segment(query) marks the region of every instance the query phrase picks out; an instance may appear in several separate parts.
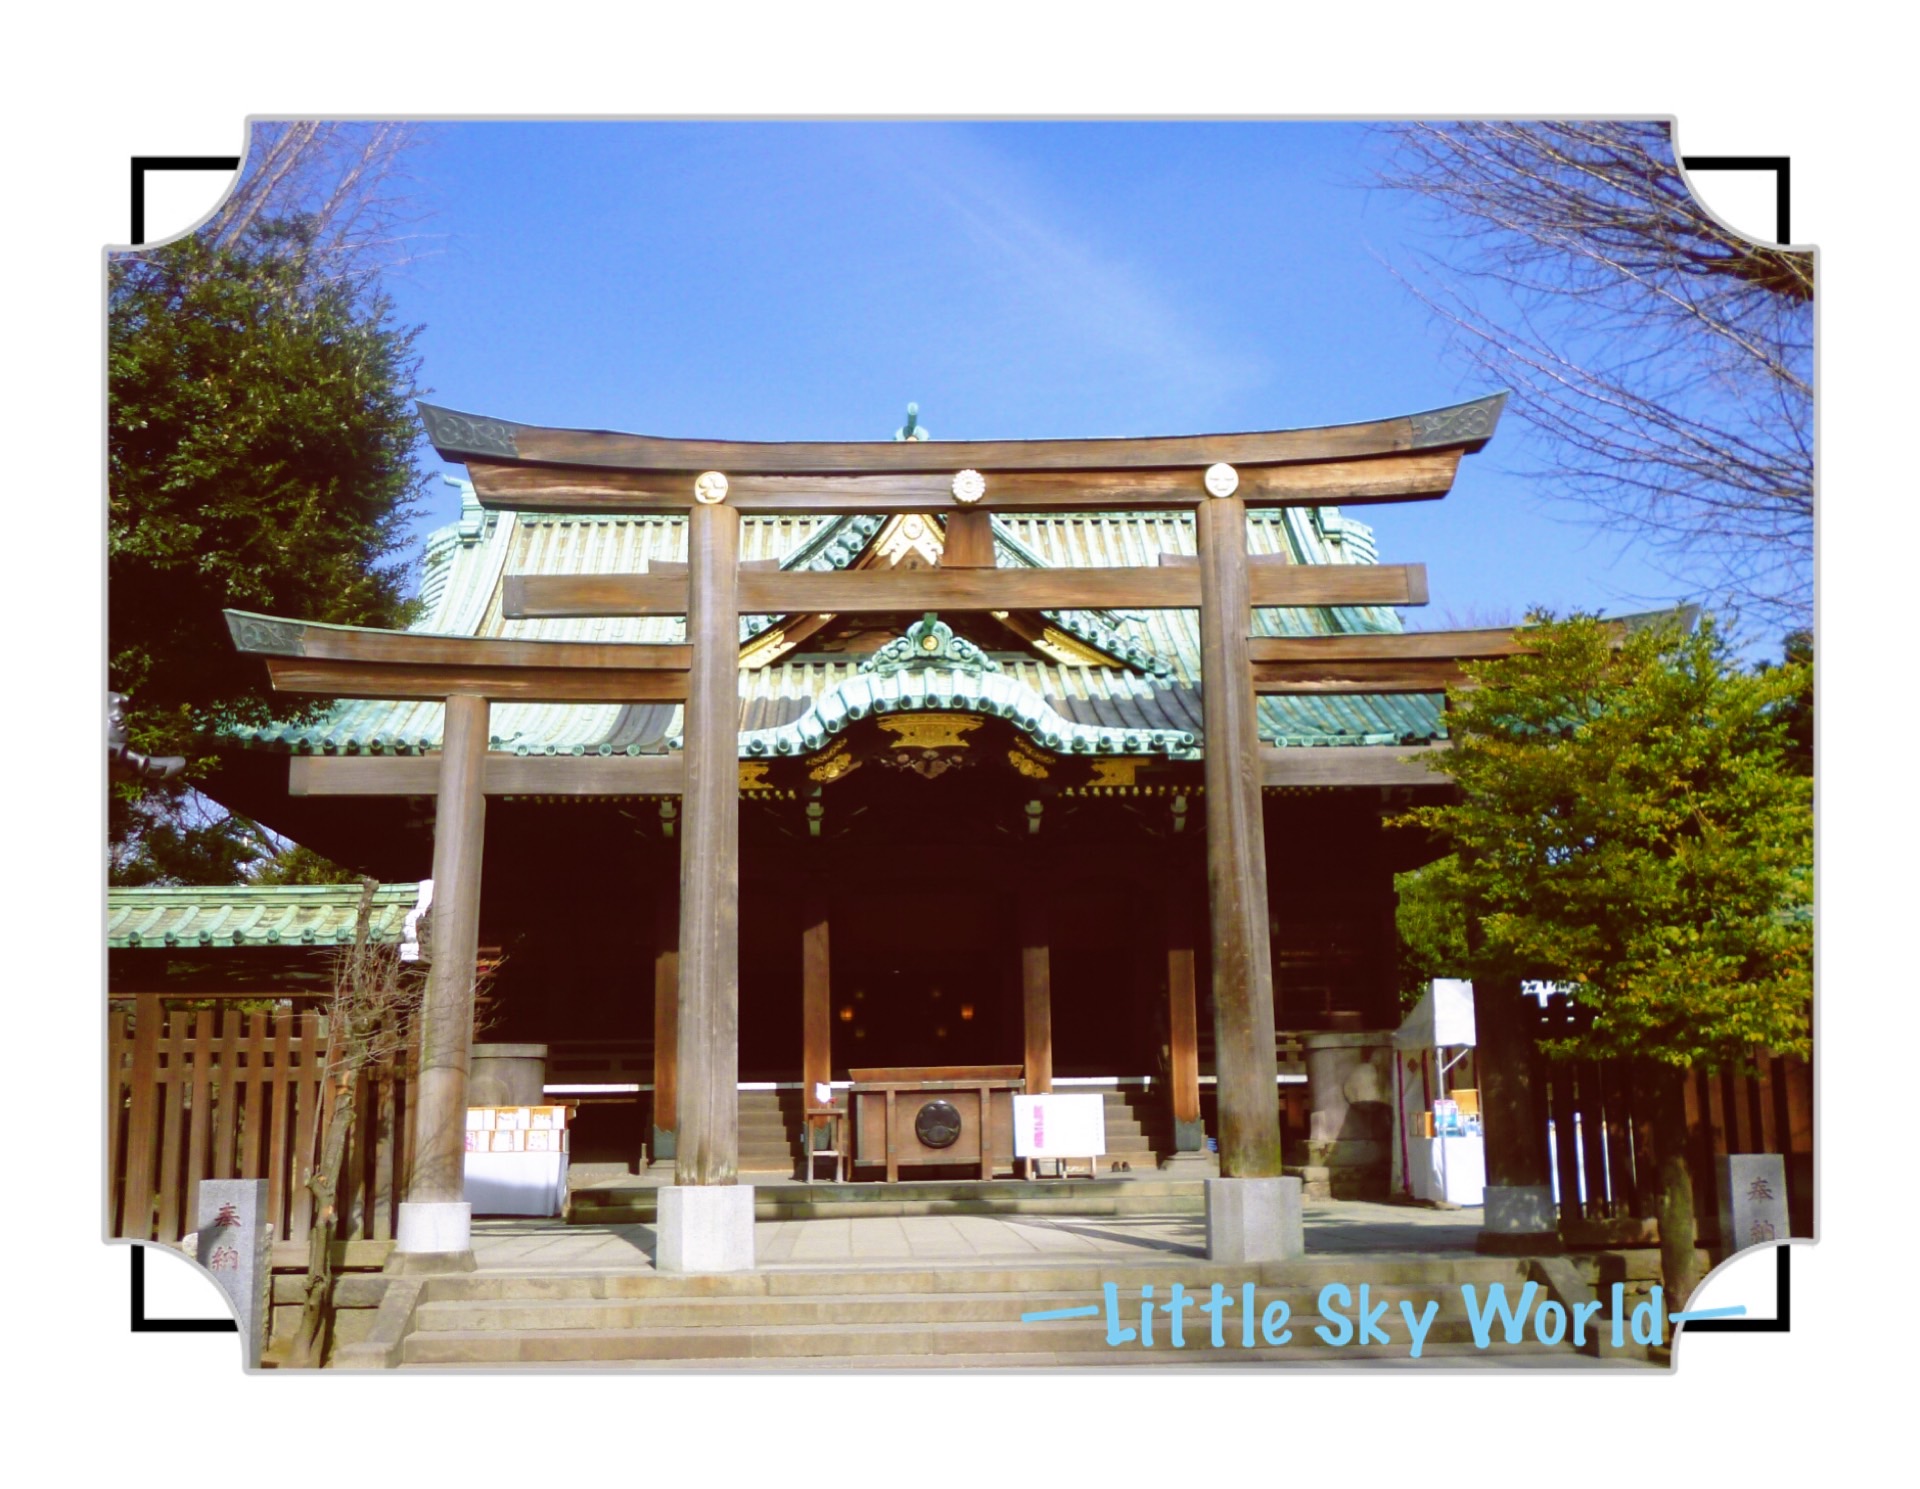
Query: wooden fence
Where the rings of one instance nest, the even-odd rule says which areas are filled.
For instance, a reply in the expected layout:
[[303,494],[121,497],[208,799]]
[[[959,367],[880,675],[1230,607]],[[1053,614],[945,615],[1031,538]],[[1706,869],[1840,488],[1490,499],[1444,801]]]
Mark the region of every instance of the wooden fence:
[[[1536,1088],[1541,1094],[1543,1141],[1549,1155],[1563,1220],[1599,1221],[1651,1216],[1654,1209],[1653,1169],[1645,1123],[1637,1119],[1625,1061],[1555,1060],[1541,1056],[1536,1063]],[[1730,1154],[1770,1153],[1785,1156],[1792,1235],[1811,1235],[1813,1127],[1812,1070],[1808,1060],[1758,1054],[1753,1075],[1689,1071],[1686,1088],[1689,1165],[1703,1237],[1717,1235],[1716,1158]],[[1582,1032],[1591,1013],[1554,996],[1538,1011],[1537,1039],[1567,1038]]]
[[[327,1028],[312,996],[287,1000],[271,1012],[242,1012],[234,995],[190,996],[198,1007],[181,1007],[182,995],[140,994],[110,999],[107,1085],[109,1218],[113,1235],[170,1242],[195,1228],[198,1184],[202,1179],[265,1178],[269,1183],[267,1212],[277,1240],[305,1241],[313,1218],[313,1198],[306,1184],[322,1151],[333,1106],[326,1078]],[[355,1102],[358,1115],[339,1204],[341,1239],[392,1239],[409,1157],[405,1071],[389,1068],[361,1075]]]

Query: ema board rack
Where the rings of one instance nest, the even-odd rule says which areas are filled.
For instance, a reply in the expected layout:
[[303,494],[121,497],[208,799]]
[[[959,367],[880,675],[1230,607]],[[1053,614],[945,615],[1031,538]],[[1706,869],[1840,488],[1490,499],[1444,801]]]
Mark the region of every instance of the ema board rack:
[[467,1109],[466,1134],[466,1151],[470,1153],[567,1153],[570,1149],[566,1107],[557,1106],[471,1107]]
[[468,1107],[463,1191],[474,1215],[524,1215],[552,1217],[560,1214],[565,1202],[569,1156],[567,1108],[556,1106]]

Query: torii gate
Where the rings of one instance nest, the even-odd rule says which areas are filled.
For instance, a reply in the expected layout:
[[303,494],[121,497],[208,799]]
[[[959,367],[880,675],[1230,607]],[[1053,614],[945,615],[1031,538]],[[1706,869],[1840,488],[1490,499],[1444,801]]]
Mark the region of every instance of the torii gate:
[[[688,561],[635,574],[507,577],[506,618],[686,615],[685,646],[488,640],[347,628],[228,613],[236,646],[266,657],[276,689],[341,696],[445,700],[446,730],[440,759],[295,759],[289,788],[297,794],[437,794],[434,870],[437,909],[413,1170],[396,1248],[410,1270],[472,1267],[461,1174],[485,795],[508,792],[682,795],[676,1182],[661,1192],[658,1265],[664,1270],[734,1270],[752,1267],[752,1189],[737,1184],[738,828],[738,615],[746,614],[1190,608],[1200,611],[1207,847],[1222,1179],[1208,1181],[1209,1247],[1216,1260],[1269,1260],[1300,1253],[1298,1181],[1282,1179],[1261,790],[1264,784],[1409,784],[1433,778],[1395,746],[1295,752],[1259,748],[1254,707],[1257,694],[1437,692],[1460,679],[1460,662],[1521,650],[1509,631],[1264,638],[1250,636],[1253,607],[1425,604],[1424,565],[1304,566],[1247,553],[1249,507],[1348,505],[1442,498],[1462,459],[1491,438],[1506,395],[1427,413],[1328,428],[1170,438],[982,442],[738,443],[536,428],[419,405],[426,431],[442,457],[466,463],[482,505],[513,510],[686,516]],[[744,568],[738,559],[740,514],[928,513],[946,518],[947,551],[940,569],[818,573]],[[1157,568],[995,569],[991,513],[1185,508],[1195,513],[1197,558],[1167,556]],[[487,719],[490,701],[686,701],[685,749],[677,757],[489,758]]]

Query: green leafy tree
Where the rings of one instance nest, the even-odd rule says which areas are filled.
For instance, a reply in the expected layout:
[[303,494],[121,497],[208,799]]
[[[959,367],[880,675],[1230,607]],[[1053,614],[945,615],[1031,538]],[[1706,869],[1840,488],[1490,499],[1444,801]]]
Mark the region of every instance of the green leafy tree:
[[1456,862],[1450,855],[1422,868],[1396,875],[1396,927],[1399,939],[1399,988],[1402,1007],[1412,1009],[1433,979],[1465,977],[1468,958],[1466,926],[1454,877]]
[[[109,680],[126,695],[129,740],[142,753],[187,756],[186,775],[158,789],[138,783],[117,787],[110,817],[116,875],[207,880],[236,866],[258,829],[203,824],[194,838],[179,822],[194,788],[213,765],[205,740],[218,726],[302,713],[268,693],[262,668],[232,648],[220,612],[228,606],[352,624],[395,626],[407,621],[406,528],[424,480],[415,459],[416,331],[394,325],[390,305],[369,277],[342,271],[338,255],[315,255],[322,229],[310,216],[256,218],[244,235],[218,247],[203,234],[114,259],[109,266]],[[172,829],[171,870],[157,865],[145,845],[163,846],[162,826]]]
[[1452,866],[1433,881],[1457,905],[1467,930],[1466,970],[1475,977],[1555,981],[1592,1015],[1588,1033],[1549,1045],[1549,1055],[1629,1059],[1654,1141],[1664,1272],[1673,1298],[1684,1301],[1696,1281],[1694,1197],[1685,1159],[1684,1077],[1690,1068],[1738,1068],[1758,1051],[1808,1052],[1812,985],[1812,781],[1796,767],[1789,732],[1796,703],[1810,693],[1809,667],[1798,660],[1752,673],[1737,668],[1724,637],[1709,620],[1691,631],[1675,624],[1636,630],[1620,643],[1600,621],[1578,617],[1528,628],[1529,654],[1468,667],[1475,685],[1450,695],[1449,728],[1455,742],[1446,767],[1461,788],[1456,802],[1413,810],[1405,819],[1436,833],[1453,854]]
[[198,793],[164,786],[143,791],[133,786],[117,786],[111,800],[110,829],[115,833],[109,865],[111,882],[121,885],[212,885],[240,883],[272,848],[267,830],[246,818],[227,813]]
[[254,883],[274,885],[323,885],[355,882],[356,875],[301,844],[288,844],[258,868],[251,876]]

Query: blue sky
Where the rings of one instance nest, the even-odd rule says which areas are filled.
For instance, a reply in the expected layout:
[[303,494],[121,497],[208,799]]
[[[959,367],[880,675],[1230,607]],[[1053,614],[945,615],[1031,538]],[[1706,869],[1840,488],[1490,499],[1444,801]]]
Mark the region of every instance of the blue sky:
[[[1393,276],[1421,247],[1423,227],[1404,200],[1368,188],[1381,141],[1362,125],[1339,123],[428,124],[410,165],[425,218],[417,256],[390,280],[402,321],[422,324],[423,380],[437,403],[529,423],[746,439],[886,438],[913,399],[935,438],[1137,435],[1261,429],[1368,419],[1438,406],[1491,391],[1449,355],[1429,312]],[[1445,501],[1371,509],[1383,561],[1426,561],[1434,603],[1411,624],[1503,621],[1536,604],[1620,611],[1682,596],[1642,555],[1593,530],[1517,471],[1525,430],[1511,418]],[[450,519],[457,498],[438,485],[422,528]]]

